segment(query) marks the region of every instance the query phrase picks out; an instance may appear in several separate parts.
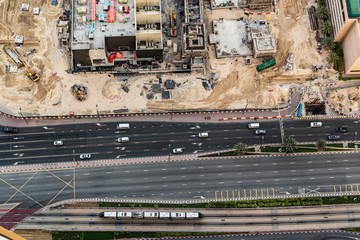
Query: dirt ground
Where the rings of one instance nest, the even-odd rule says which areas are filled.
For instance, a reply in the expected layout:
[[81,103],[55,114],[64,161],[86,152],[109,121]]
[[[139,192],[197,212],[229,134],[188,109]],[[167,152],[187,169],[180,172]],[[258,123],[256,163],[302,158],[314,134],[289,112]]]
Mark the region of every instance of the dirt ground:
[[52,238],[52,234],[50,231],[32,230],[15,230],[14,232],[27,240],[51,240]]
[[337,110],[347,114],[359,114],[360,112],[360,87],[349,87],[351,88],[336,89],[338,90],[331,91],[327,97],[327,98],[331,103]]
[[[162,80],[171,79],[175,80],[177,87],[171,91],[171,100],[162,100],[160,93],[155,93],[153,99],[148,100],[146,96],[152,84],[157,82],[156,75],[141,75],[127,79],[127,85],[130,90],[127,94],[122,88],[123,80],[106,74],[68,74],[69,64],[67,53],[60,51],[56,29],[56,21],[63,11],[58,7],[50,6],[49,1],[45,0],[26,0],[30,5],[30,12],[22,12],[20,8],[23,1],[17,0],[0,0],[0,84],[2,91],[0,92],[1,106],[17,116],[20,112],[25,116],[69,114],[72,110],[75,114],[95,114],[97,110],[101,113],[109,113],[116,109],[127,109],[131,112],[144,112],[185,109],[220,109],[267,107],[275,106],[287,102],[290,85],[285,83],[297,83],[313,75],[311,68],[312,64],[326,65],[326,53],[320,54],[316,52],[315,32],[311,31],[308,17],[304,9],[314,3],[309,0],[283,0],[279,2],[279,15],[249,15],[251,19],[266,19],[270,16],[270,24],[271,32],[276,35],[278,50],[276,71],[265,71],[259,75],[254,68],[261,60],[252,58],[252,66],[245,66],[243,58],[215,59],[214,46],[209,46],[207,68],[207,74],[216,73],[220,74],[218,85],[212,90],[207,90],[203,87],[201,78],[207,77],[200,74],[168,74],[162,75]],[[5,53],[2,48],[5,43],[14,39],[15,34],[24,36],[24,45],[18,49],[22,54],[34,47],[37,52],[25,58],[34,71],[40,74],[41,78],[40,82],[34,83],[29,80],[26,75],[28,69],[22,68],[16,73],[4,75],[4,68],[5,64],[14,65],[13,61]],[[205,10],[205,17],[208,33],[211,33],[211,20],[222,18],[232,19],[246,16],[241,9]],[[70,88],[75,84],[82,84],[88,87],[88,99],[82,102],[76,100]],[[293,70],[284,72],[282,66],[290,53],[294,54]],[[40,7],[40,15],[36,16],[31,13],[33,7]]]

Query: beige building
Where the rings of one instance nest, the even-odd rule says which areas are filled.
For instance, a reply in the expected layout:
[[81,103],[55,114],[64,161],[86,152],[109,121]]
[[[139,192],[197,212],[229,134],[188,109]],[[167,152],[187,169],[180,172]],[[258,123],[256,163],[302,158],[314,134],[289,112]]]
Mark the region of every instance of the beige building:
[[344,55],[344,73],[349,76],[356,75],[360,75],[360,9],[358,0],[326,0],[326,3],[333,29],[333,37],[335,42],[339,42],[342,47]]

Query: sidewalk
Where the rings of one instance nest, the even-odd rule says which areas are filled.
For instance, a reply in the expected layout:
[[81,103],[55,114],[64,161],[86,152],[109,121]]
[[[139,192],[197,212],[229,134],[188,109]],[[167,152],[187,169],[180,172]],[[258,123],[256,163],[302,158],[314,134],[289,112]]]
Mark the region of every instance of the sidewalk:
[[299,106],[301,99],[301,91],[296,91],[291,95],[290,102],[290,106],[278,109],[258,110],[254,109],[242,110],[225,110],[213,111],[185,112],[149,113],[134,113],[121,116],[113,114],[100,115],[100,117],[96,115],[70,116],[57,116],[31,117],[23,118],[2,112],[0,115],[0,125],[17,127],[38,126],[46,126],[55,125],[72,124],[95,123],[102,122],[125,121],[155,121],[178,122],[199,122],[219,123],[219,119],[230,118],[236,119],[226,121],[240,121],[235,118],[248,119],[257,119],[265,117],[272,118],[280,115],[285,116],[291,115]]

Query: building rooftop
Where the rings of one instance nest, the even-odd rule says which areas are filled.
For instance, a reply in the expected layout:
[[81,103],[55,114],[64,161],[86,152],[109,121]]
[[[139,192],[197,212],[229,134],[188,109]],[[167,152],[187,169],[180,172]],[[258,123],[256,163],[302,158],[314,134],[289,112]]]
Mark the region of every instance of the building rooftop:
[[[74,0],[74,19],[73,42],[90,42],[91,49],[104,49],[104,36],[135,36],[134,0],[127,0],[127,4],[119,4],[119,0],[115,0],[115,6],[116,18],[114,23],[104,21],[100,22],[100,19],[108,13],[108,11],[104,11],[104,5],[109,1],[101,0],[94,0],[97,2],[96,7],[96,17],[94,35],[94,39],[89,39],[89,34],[91,27],[92,11],[91,6],[92,0],[80,1]],[[129,7],[129,14],[124,13],[123,9],[120,13],[120,8],[125,6]],[[86,4],[79,4],[79,2],[83,2]]]
[[360,16],[360,0],[347,0],[348,9],[349,17],[352,18],[359,18]]

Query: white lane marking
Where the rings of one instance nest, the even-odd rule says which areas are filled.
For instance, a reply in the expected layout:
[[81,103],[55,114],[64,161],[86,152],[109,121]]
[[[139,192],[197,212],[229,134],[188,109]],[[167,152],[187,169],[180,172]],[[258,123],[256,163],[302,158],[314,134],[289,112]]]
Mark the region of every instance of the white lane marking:
[[297,179],[298,178],[293,178],[290,180],[292,180],[296,181]]
[[217,166],[218,168],[222,168],[224,166]]
[[278,173],[278,171],[273,171],[273,173]]
[[332,160],[328,160],[325,162],[329,163],[333,161]]
[[89,175],[89,173],[85,173],[82,175]]
[[131,172],[129,170],[125,170],[127,171],[123,171],[126,173]]
[[168,148],[162,148],[162,150],[168,150]]
[[327,169],[330,171],[331,171],[334,169],[332,168]]
[[350,160],[343,160],[344,162],[348,162]]
[[144,169],[146,170],[142,170],[145,172],[150,171],[148,170]]
[[335,177],[332,176],[328,178],[332,179]]
[[160,170],[166,171],[168,169],[165,168],[163,169]]
[[180,168],[181,170],[185,170],[187,168],[182,167],[184,168]]
[[113,172],[106,172],[106,174],[111,174]]
[[256,182],[261,182],[261,180],[256,180]]
[[277,165],[279,163],[272,163],[272,165]]
[[279,181],[279,179],[274,179],[274,181]]
[[310,171],[311,171],[311,172],[315,170],[311,169],[307,170]]
[[296,172],[296,170],[291,170],[291,172]]
[[252,165],[254,166],[256,166],[260,165],[256,163],[254,164]]
[[219,184],[224,184],[224,182],[219,182]]
[[205,168],[200,166],[198,168],[200,169]]
[[295,164],[295,162],[290,162],[290,164]]

